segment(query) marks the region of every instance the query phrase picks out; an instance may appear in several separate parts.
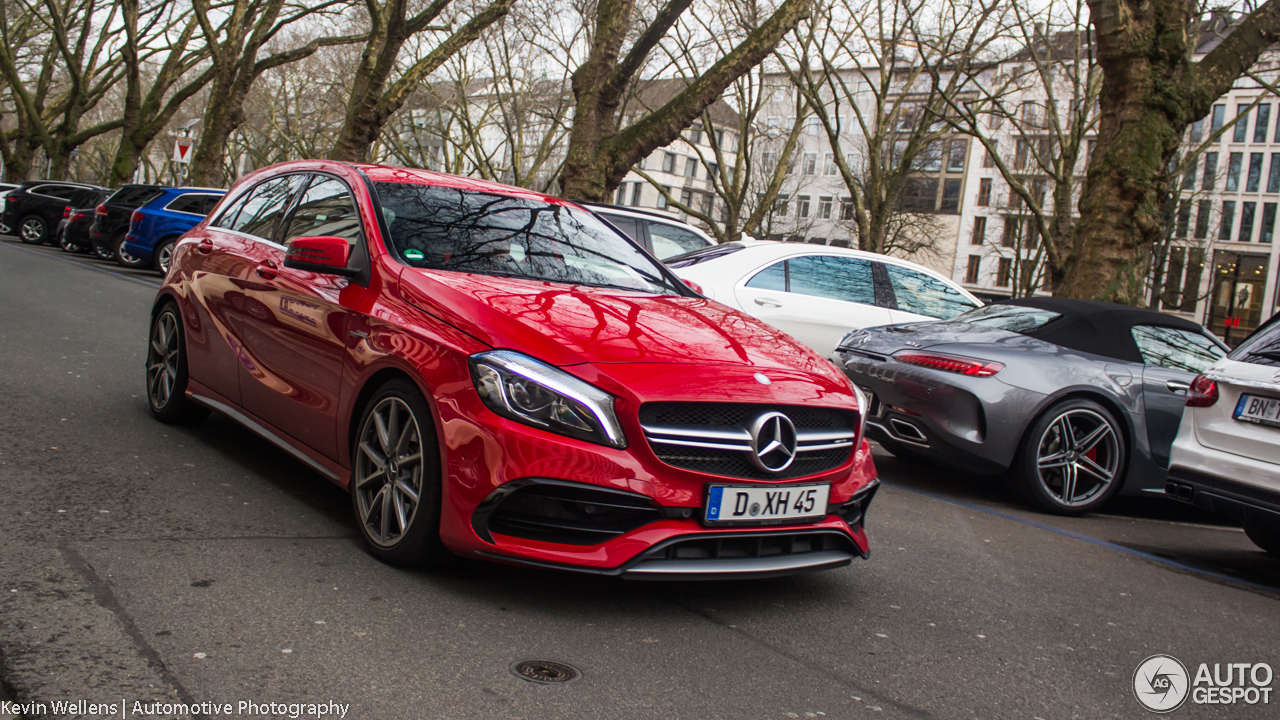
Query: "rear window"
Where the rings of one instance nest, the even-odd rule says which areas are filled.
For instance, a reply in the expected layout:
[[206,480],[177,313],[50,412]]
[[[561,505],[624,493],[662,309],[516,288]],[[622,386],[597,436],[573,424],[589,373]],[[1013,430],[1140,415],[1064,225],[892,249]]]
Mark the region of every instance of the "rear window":
[[984,306],[955,316],[953,321],[964,322],[1007,330],[1012,332],[1023,333],[1038,329],[1059,318],[1061,314],[1048,310],[1003,303]]
[[164,191],[160,188],[145,186],[124,186],[106,201],[113,204],[131,207],[139,207],[156,198]]
[[1265,324],[1249,337],[1229,355],[1230,359],[1241,362],[1269,366],[1280,367],[1280,320],[1272,320]]
[[939,319],[950,319],[963,312],[973,309],[977,304],[943,281],[930,275],[891,264],[884,264],[894,291],[898,310]]
[[562,205],[460,189],[426,185],[382,182],[375,183],[393,248],[404,263],[414,267],[582,285],[617,288],[660,294],[687,294],[662,269],[660,265],[591,213]]
[[731,242],[707,247],[670,258],[665,261],[668,267],[675,268],[689,267],[715,258],[725,256],[743,250],[746,246],[741,243]]

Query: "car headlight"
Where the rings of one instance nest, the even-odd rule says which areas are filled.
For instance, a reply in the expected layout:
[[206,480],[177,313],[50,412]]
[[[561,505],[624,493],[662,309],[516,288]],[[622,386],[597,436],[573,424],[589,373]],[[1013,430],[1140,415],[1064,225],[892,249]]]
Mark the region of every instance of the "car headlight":
[[859,424],[857,437],[859,440],[859,446],[864,435],[865,427],[870,409],[870,404],[865,392],[859,387],[851,381],[849,384],[856,398],[859,410]]
[[469,358],[474,385],[483,402],[496,413],[513,420],[567,436],[614,447],[626,448],[627,442],[614,410],[614,398],[606,392],[549,365],[512,351],[499,350],[480,353]]

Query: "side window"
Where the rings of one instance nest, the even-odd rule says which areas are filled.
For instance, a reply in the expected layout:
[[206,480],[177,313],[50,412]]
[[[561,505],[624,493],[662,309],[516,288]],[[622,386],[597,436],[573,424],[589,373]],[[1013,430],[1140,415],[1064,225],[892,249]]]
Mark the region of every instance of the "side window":
[[756,274],[746,283],[747,287],[784,292],[786,291],[786,260],[774,264]]
[[328,236],[345,238],[352,247],[362,238],[362,228],[359,215],[350,192],[345,184],[335,179],[316,177],[299,202],[291,218],[284,240],[286,246],[293,238],[307,236]]
[[80,188],[52,185],[40,186],[32,188],[29,192],[63,200],[69,200],[73,194],[81,190]]
[[788,261],[789,292],[850,302],[875,305],[875,296],[872,263],[867,260],[835,256],[813,255],[793,258]]
[[658,222],[649,222],[648,228],[653,248],[654,255],[660,259],[671,257],[709,246],[707,241],[693,232],[679,227]]
[[961,313],[977,307],[975,303],[941,280],[920,272],[890,264],[884,264],[896,297],[898,310],[940,319],[949,319]]
[[[286,208],[289,200],[301,180],[301,176],[293,175],[268,180],[253,188],[240,206],[239,211],[226,225],[219,222],[219,226],[269,240],[276,223]],[[229,213],[223,217],[225,221],[231,217]]]
[[176,212],[190,213],[195,214],[206,214],[201,210],[204,206],[204,199],[206,196],[194,194],[184,194],[179,196],[165,206],[165,209]]
[[206,216],[217,206],[218,202],[222,199],[223,195],[208,195],[203,197],[199,213]]
[[1196,373],[1202,372],[1225,356],[1225,352],[1208,338],[1200,334],[1169,327],[1136,325],[1131,328],[1131,333],[1145,364]]
[[626,217],[604,214],[603,217],[638,243],[642,243],[639,234],[637,223],[634,219]]

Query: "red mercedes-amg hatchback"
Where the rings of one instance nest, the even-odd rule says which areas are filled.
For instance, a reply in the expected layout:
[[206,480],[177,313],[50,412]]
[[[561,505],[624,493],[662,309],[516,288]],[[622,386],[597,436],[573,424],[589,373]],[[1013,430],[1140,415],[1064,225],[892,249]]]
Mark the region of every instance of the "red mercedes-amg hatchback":
[[266,438],[350,492],[357,521],[373,555],[393,564],[434,564],[459,555],[636,578],[768,576],[839,567],[868,552],[862,521],[877,484],[856,392],[831,364],[778,330],[700,296],[620,232],[579,206],[531,191],[426,171],[302,160],[265,168],[240,180],[208,218],[181,239],[153,310],[146,384],[152,412],[163,422],[194,420],[216,409]]

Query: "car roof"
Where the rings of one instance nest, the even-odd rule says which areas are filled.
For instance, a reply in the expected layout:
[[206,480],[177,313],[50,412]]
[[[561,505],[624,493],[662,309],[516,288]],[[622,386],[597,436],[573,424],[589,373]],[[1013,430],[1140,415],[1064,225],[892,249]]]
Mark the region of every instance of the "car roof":
[[527,189],[496,182],[448,174],[424,169],[353,163],[349,165],[363,172],[371,181],[376,182],[419,184],[493,194],[560,205],[578,205],[564,199]]
[[1029,297],[1001,301],[997,304],[1010,304],[1051,311],[1061,316],[1038,327],[1022,333],[1063,347],[1142,364],[1143,359],[1131,332],[1133,325],[1145,325],[1167,327],[1207,335],[1203,326],[1187,319],[1143,308],[1099,301],[1049,297]]
[[89,184],[66,181],[46,180],[35,180],[33,181],[25,181],[17,187],[28,189],[40,185],[53,185],[82,188],[103,189],[109,189],[104,187]]

